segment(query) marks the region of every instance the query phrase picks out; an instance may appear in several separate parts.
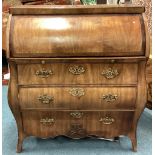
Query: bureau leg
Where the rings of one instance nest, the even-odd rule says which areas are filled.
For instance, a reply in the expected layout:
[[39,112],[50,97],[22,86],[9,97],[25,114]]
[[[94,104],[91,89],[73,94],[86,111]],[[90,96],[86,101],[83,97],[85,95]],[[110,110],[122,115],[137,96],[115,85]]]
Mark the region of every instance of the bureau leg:
[[132,150],[135,152],[137,152],[137,142],[136,133],[132,134],[130,134],[129,137],[131,141],[132,145]]
[[22,152],[22,146],[25,136],[24,134],[19,134],[18,137],[17,148],[16,152],[18,153]]
[[131,138],[132,144],[132,150],[135,152],[137,152],[137,142],[136,138],[132,139]]
[[22,152],[22,142],[19,138],[18,140],[16,153],[17,152],[18,153]]

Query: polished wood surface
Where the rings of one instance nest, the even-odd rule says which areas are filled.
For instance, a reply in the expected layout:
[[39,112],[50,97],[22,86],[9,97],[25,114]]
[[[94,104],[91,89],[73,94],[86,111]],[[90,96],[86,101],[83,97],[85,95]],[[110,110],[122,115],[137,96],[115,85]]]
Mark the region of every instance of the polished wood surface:
[[146,16],[143,12],[142,16],[143,14],[143,17],[145,29],[146,40],[145,53],[146,58],[148,59],[150,54],[150,48],[153,46],[150,46],[150,44],[152,41],[153,40],[150,41],[150,34],[148,30],[148,26],[147,23],[148,21]]
[[18,79],[17,66],[15,63],[9,63],[10,67],[10,76],[11,74],[10,78],[8,90],[8,100],[9,106],[15,118],[17,126],[18,135],[17,150],[15,151],[20,152],[22,151],[22,145],[23,141],[26,136],[24,132],[24,130],[22,122],[23,122],[22,117],[20,110],[19,102],[18,97],[18,91],[17,82],[18,84],[17,79]]
[[[56,63],[52,63],[52,59],[50,64],[50,62],[47,63],[49,64],[26,64],[18,65],[18,69],[19,77],[18,79],[19,85],[32,85],[39,84],[56,84],[58,85],[65,84],[108,84],[137,84],[138,64],[134,63],[108,63],[110,64],[104,63],[87,63],[89,62],[83,63]],[[102,73],[111,70],[117,70],[119,74],[117,76],[110,79],[106,78]],[[42,71],[43,69],[47,71],[52,71],[53,74],[49,75],[49,77],[43,78],[41,76],[37,76],[36,73],[38,71]],[[70,71],[71,68],[76,69],[77,66],[78,68],[83,67],[84,71],[79,74],[78,75],[71,72]],[[135,76],[131,76],[131,74],[133,75]]]
[[142,15],[133,15],[125,16],[114,14],[112,15],[76,15],[76,22],[74,15],[69,15],[57,17],[58,16],[23,16],[13,16],[11,23],[14,26],[11,26],[11,35],[10,39],[11,47],[11,55],[14,57],[64,57],[71,56],[69,57],[78,56],[117,56],[144,55],[144,51],[145,37],[142,28],[144,29],[142,22]]
[[[132,120],[134,112],[127,112],[129,111],[122,112],[118,111],[114,112],[82,112],[83,114],[81,118],[73,118],[71,115],[72,111],[68,112],[62,111],[49,111],[43,112],[27,111],[23,111],[22,114],[23,120],[23,124],[25,131],[28,136],[35,136],[43,138],[52,137],[59,136],[57,135],[62,135],[73,138],[81,138],[86,136],[93,135],[102,137],[106,136],[107,138],[119,136],[120,134],[124,134],[125,135],[129,132],[131,128],[131,124],[132,124],[130,120]],[[107,117],[111,118],[115,121],[111,123],[113,124],[106,124],[106,122],[102,122],[101,120]],[[76,133],[72,132],[77,129],[72,129],[72,125],[80,126],[82,128],[78,130],[83,130],[83,132]],[[48,119],[46,120],[52,119],[51,124],[49,120],[45,123],[41,123],[41,119]]]
[[147,76],[146,75],[147,87],[147,100],[146,107],[152,110],[152,58],[149,58],[148,62],[147,60],[146,70],[146,74]]
[[[10,9],[10,21],[8,25],[7,46],[7,54],[10,66],[11,80],[10,78],[8,97],[9,105],[17,122],[18,136],[17,152],[21,152],[23,140],[28,136],[35,136],[45,138],[61,135],[73,138],[81,138],[93,135],[97,137],[112,138],[122,135],[128,136],[131,139],[133,152],[137,150],[137,142],[136,131],[138,121],[144,109],[146,101],[146,84],[145,71],[146,61],[148,57],[149,49],[148,45],[149,41],[144,17],[142,14],[144,11],[144,7],[127,5],[112,6],[98,5],[96,6],[23,6]],[[57,20],[65,24],[54,24]]]
[[137,128],[137,124],[140,117],[145,107],[145,105],[147,100],[147,96],[146,79],[146,61],[143,62],[139,64],[138,81],[138,85],[137,90],[138,88],[137,95],[137,100],[136,109],[133,121],[131,130],[128,134],[128,137],[131,139],[132,143],[133,150],[137,151],[137,131],[136,133]]
[[9,42],[10,28],[10,24],[12,15],[10,14],[8,19],[6,31],[6,58],[9,58],[10,56],[10,51]]
[[122,5],[75,5],[77,6],[71,5],[58,5],[41,5],[35,6],[31,5],[29,6],[23,5],[14,7],[10,7],[10,13],[14,15],[46,15],[50,14],[51,15],[56,14],[60,15],[69,14],[69,15],[74,14],[105,14],[117,13],[128,14],[140,14],[146,11],[144,6],[134,5],[126,5],[120,4]]
[[[122,134],[125,135],[131,130],[131,126],[133,117],[134,116],[134,112],[122,111],[124,112],[119,111],[111,112],[112,111],[109,111],[105,112],[93,113],[87,116],[86,121],[87,121],[86,124],[87,127],[86,128],[89,134],[90,131],[90,134],[99,136],[109,138],[116,137]],[[114,122],[110,124],[101,121],[102,118],[106,118],[107,117],[114,119]],[[95,133],[96,131],[96,135]]]
[[[20,88],[19,91],[19,100],[20,108],[23,109],[27,108],[32,109],[37,109],[35,108],[44,109],[42,108],[49,109],[68,109],[73,110],[71,109],[77,110],[75,109],[82,110],[88,110],[92,109],[93,110],[97,109],[97,110],[120,109],[135,109],[136,97],[136,93],[137,91],[135,87],[83,87],[77,87],[71,86],[73,87],[63,87],[65,88],[60,87],[46,88],[48,87],[40,88]],[[74,96],[71,92],[72,90],[73,92],[75,87],[77,91],[78,90],[78,88],[85,93],[80,96],[78,96],[78,94]],[[43,99],[49,101],[45,102],[44,102],[38,99],[41,97],[46,94],[46,98]],[[63,100],[62,99],[62,95],[63,97],[64,95]],[[50,98],[52,99],[48,99],[48,97]]]
[[[73,2],[75,1],[71,0],[47,0],[49,1],[45,0],[21,0],[21,2],[25,5],[38,5],[43,4],[41,5],[45,4],[50,5],[48,4],[53,5],[70,5],[75,4]],[[80,0],[77,0],[79,3],[80,5]]]

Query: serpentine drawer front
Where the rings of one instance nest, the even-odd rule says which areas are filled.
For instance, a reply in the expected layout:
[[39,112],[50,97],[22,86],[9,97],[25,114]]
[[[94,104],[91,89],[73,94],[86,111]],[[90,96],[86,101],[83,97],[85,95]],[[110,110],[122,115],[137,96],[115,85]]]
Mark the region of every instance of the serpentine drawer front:
[[43,6],[23,6],[10,8],[10,15],[7,28],[7,57],[9,62],[10,72],[10,79],[8,93],[8,100],[9,106],[16,120],[18,135],[17,152],[21,152],[24,139],[29,136],[34,136],[44,138],[54,137],[62,135],[72,138],[81,138],[94,136],[102,138],[114,138],[122,135],[127,136],[131,139],[133,152],[137,150],[137,145],[136,132],[138,121],[146,103],[146,92],[145,69],[146,63],[149,53],[149,43],[147,30],[144,13],[145,7],[129,5],[110,6],[105,5],[85,6],[81,5],[77,6]]
[[127,63],[103,64],[83,63],[79,64],[75,63],[69,64],[71,63],[57,63],[55,64],[28,64],[24,65],[24,64],[18,66],[19,82],[19,84],[23,85],[30,84],[108,84],[136,84],[137,82],[138,66],[138,64]]
[[[123,134],[125,135],[130,131],[134,112],[125,111],[125,112],[118,111],[116,112],[99,112],[71,111],[67,111],[69,112],[61,111],[46,111],[42,112],[30,111],[24,111],[23,113],[22,111],[23,120],[23,124],[26,135],[27,133],[29,136],[33,135],[39,137],[44,137],[42,138],[60,135],[67,135],[68,137],[75,138],[82,138],[86,136],[92,135],[108,137],[113,137],[121,135],[119,134]],[[81,132],[78,131],[80,130]]]
[[20,88],[19,91],[19,102],[21,109],[34,108],[57,109],[79,109],[83,110],[96,109],[100,110],[101,109],[133,109],[135,108],[136,98],[136,93],[137,89],[134,87],[81,87],[52,87],[46,88],[48,87],[45,87],[41,88]]

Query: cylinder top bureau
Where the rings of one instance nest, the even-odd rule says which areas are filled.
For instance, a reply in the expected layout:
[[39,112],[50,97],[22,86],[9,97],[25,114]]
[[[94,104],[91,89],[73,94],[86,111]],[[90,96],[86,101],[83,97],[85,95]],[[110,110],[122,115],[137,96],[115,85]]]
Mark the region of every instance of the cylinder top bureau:
[[23,140],[29,136],[33,136],[43,138],[55,137],[60,135],[72,138],[96,137],[101,138],[112,138],[122,136],[127,136],[131,139],[133,152],[137,150],[137,146],[136,129],[139,118],[144,109],[146,101],[146,93],[145,67],[149,52],[149,42],[146,21],[144,14],[145,8],[140,6],[126,5],[102,5],[84,6],[80,5],[74,6],[45,6],[22,6],[10,8],[10,12],[9,21],[7,27],[7,55],[10,71],[10,79],[8,93],[8,102],[17,124],[18,133],[17,152],[21,152]]

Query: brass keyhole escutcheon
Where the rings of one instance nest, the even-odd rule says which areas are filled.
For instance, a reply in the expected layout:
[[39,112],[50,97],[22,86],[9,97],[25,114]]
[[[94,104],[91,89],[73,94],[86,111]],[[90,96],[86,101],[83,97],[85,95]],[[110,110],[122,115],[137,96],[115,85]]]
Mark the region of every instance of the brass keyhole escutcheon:
[[75,66],[70,66],[68,70],[69,70],[69,72],[75,75],[79,75],[84,73],[85,71],[85,67],[84,67],[80,65],[73,65]]
[[116,77],[120,74],[118,70],[113,68],[106,68],[108,69],[104,69],[101,74],[102,75],[107,79],[112,79]]
[[71,112],[70,115],[74,118],[78,119],[82,117],[83,116],[83,112]]
[[80,97],[85,95],[85,90],[82,88],[72,88],[68,90],[70,91],[69,92],[72,96],[80,98]]

